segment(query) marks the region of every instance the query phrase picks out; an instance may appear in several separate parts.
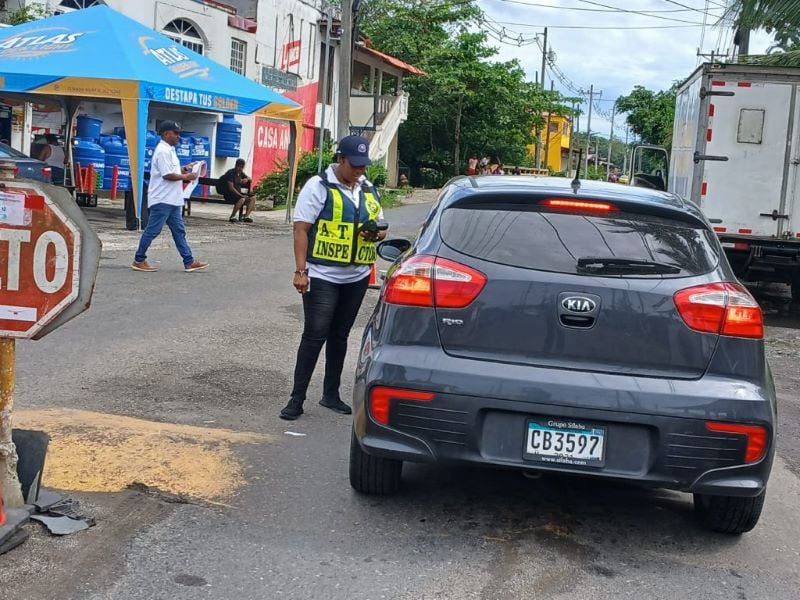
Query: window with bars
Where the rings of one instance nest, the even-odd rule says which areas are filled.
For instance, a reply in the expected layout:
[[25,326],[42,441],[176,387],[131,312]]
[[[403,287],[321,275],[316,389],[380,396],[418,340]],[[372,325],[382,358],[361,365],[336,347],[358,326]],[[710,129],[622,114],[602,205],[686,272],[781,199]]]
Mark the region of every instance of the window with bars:
[[62,0],[59,5],[66,8],[76,9],[77,10],[105,4],[104,0]]
[[246,68],[247,46],[246,42],[232,37],[231,46],[231,56],[230,67],[232,71],[244,76],[246,75]]
[[204,43],[203,38],[196,26],[189,21],[184,19],[176,19],[167,24],[163,30],[165,35],[185,47],[199,54],[204,54]]

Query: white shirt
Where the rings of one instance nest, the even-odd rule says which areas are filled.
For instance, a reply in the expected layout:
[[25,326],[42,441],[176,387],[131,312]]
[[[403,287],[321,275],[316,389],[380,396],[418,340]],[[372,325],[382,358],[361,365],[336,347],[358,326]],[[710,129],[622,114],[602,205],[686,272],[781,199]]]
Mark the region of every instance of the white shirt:
[[63,148],[59,146],[52,144],[48,144],[51,150],[51,154],[45,163],[53,167],[64,169],[65,155]]
[[161,203],[176,206],[184,206],[183,191],[183,182],[179,180],[175,181],[164,180],[163,176],[169,174],[182,175],[182,170],[174,147],[162,140],[158,144],[154,152],[151,163],[150,180],[148,191],[148,207]]
[[[328,192],[319,175],[308,180],[298,195],[294,215],[294,222],[315,223],[324,207]],[[309,277],[317,278],[338,284],[344,284],[357,282],[369,275],[370,269],[369,265],[348,265],[336,266],[308,263]],[[334,170],[334,165],[330,165],[326,171],[329,182],[337,185],[341,191],[343,197],[353,203],[358,211],[360,203],[360,194],[362,185],[372,186],[363,176],[358,180],[352,190],[347,186],[341,183],[336,176]],[[384,216],[382,209],[378,218],[383,220]]]

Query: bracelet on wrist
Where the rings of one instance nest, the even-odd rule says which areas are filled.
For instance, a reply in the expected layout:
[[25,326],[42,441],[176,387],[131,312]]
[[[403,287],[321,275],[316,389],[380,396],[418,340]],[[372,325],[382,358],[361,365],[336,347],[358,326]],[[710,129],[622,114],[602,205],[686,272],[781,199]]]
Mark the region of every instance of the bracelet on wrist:
[[307,275],[308,273],[308,269],[304,269],[306,270],[297,270],[293,273],[296,275]]

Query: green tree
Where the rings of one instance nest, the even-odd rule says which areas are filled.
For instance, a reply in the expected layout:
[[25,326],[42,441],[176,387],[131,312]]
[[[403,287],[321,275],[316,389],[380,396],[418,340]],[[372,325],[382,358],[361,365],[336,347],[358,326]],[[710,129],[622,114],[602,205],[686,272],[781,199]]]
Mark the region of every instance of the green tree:
[[748,30],[763,29],[774,36],[775,43],[772,49],[777,51],[766,55],[741,57],[741,61],[779,66],[800,66],[800,3],[795,0],[734,0],[728,10],[726,17],[736,23],[737,27]]
[[400,157],[409,165],[419,181],[423,173],[428,174],[430,184],[435,185],[435,172],[442,178],[462,171],[465,160],[472,155],[488,155],[507,164],[523,164],[527,152],[527,145],[531,143],[534,126],[543,124],[541,114],[546,104],[544,95],[537,85],[526,81],[524,71],[517,61],[495,62],[496,50],[489,45],[484,34],[475,32],[471,25],[477,23],[483,14],[474,2],[453,2],[449,0],[372,0],[360,20],[361,28],[378,48],[422,69],[427,76],[406,78],[403,85],[410,95],[409,117],[400,130]]
[[23,6],[17,9],[7,11],[3,20],[3,22],[9,25],[17,25],[47,17],[52,14],[45,5],[39,4],[30,4],[32,5]]
[[622,113],[627,113],[626,120],[631,129],[644,143],[663,146],[670,148],[671,144],[677,85],[673,85],[669,90],[655,92],[647,89],[642,86],[635,86],[632,92],[626,96],[618,97],[616,104],[617,110]]

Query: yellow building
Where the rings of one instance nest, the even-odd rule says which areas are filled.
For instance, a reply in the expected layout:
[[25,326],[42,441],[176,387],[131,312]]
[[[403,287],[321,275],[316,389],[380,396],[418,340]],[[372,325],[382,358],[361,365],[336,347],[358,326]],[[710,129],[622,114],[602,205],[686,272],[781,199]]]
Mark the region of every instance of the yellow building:
[[[559,172],[568,169],[568,157],[570,144],[571,128],[571,124],[569,118],[558,114],[553,114],[549,116],[549,126],[546,137],[542,134],[542,153],[547,155],[546,166],[553,172]],[[529,145],[528,149],[531,156],[535,157],[536,150],[535,145]],[[546,123],[548,120],[548,113],[542,115]]]

